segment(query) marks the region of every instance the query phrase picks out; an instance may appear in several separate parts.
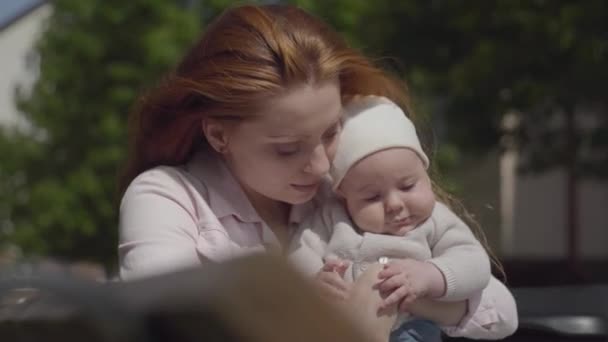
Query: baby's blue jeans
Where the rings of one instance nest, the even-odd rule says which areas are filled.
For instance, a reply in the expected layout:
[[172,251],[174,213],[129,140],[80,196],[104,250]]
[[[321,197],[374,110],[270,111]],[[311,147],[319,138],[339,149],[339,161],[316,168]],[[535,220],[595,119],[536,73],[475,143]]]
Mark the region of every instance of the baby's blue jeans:
[[441,331],[437,325],[429,320],[418,319],[414,319],[404,323],[391,333],[390,338],[390,342],[441,342]]

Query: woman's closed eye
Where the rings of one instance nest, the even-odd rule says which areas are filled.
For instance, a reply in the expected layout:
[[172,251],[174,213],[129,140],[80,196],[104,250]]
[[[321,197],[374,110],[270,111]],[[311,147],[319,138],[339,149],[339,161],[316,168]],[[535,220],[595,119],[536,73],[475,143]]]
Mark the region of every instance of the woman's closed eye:
[[275,147],[275,152],[280,156],[292,156],[296,154],[300,151],[300,143],[296,142],[291,142],[293,143],[286,143],[276,144]]
[[413,189],[415,187],[416,183],[415,182],[413,183],[409,183],[401,185],[399,188],[402,191],[409,191]]

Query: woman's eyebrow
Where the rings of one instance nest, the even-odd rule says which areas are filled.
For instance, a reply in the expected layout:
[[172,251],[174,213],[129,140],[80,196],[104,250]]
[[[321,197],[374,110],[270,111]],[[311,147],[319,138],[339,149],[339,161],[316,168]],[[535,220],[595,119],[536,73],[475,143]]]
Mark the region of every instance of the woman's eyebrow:
[[277,135],[267,135],[266,138],[275,140],[286,139],[298,140],[303,139],[305,139],[309,136],[305,135],[285,134],[279,134]]
[[367,183],[369,184],[364,184],[361,186],[355,189],[357,193],[362,193],[368,191],[373,190],[374,185]]
[[399,182],[403,183],[406,182],[416,179],[416,175],[414,174],[407,174],[399,179]]
[[[272,134],[264,136],[269,139],[292,139],[296,140],[296,139],[300,140],[300,139],[304,140],[310,138],[311,136],[312,135],[304,134]],[[325,132],[331,130],[335,128],[341,124],[343,120],[343,115],[340,115],[334,122],[329,125],[325,131]]]

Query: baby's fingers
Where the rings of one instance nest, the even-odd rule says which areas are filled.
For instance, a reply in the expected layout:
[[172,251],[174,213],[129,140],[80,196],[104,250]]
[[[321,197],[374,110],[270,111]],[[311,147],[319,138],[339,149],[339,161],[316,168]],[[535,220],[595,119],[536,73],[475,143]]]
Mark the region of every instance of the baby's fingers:
[[402,275],[397,275],[386,279],[378,284],[377,287],[381,292],[387,292],[395,290],[395,289],[403,286],[406,285],[406,281]]
[[378,276],[380,279],[384,279],[392,277],[402,272],[396,267],[391,267],[391,265],[387,265],[389,266],[385,266],[385,268],[379,272]]
[[401,302],[399,305],[399,312],[408,312],[409,308],[409,307],[414,301],[418,299],[418,297],[415,293],[411,292],[407,292],[405,296],[402,297]]
[[408,293],[408,289],[405,287],[400,287],[396,289],[393,292],[385,298],[383,302],[382,308],[386,308],[391,306],[392,305],[400,302]]

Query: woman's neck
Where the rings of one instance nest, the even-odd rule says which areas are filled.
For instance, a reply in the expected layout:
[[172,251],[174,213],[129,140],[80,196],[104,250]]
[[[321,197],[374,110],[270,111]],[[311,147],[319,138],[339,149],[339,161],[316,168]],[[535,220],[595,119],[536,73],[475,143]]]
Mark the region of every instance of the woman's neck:
[[292,206],[290,204],[274,200],[264,196],[250,189],[243,187],[244,192],[261,219],[266,223],[283,245],[287,241],[288,231],[287,232],[290,211]]
[[[235,173],[231,171],[235,179],[239,184],[244,193],[254,209],[259,216],[268,226],[273,232],[279,241],[284,245],[288,240],[288,224],[291,207],[291,205],[286,203],[271,199],[257,192],[250,188],[239,179]],[[229,160],[224,159],[227,167],[231,169]]]

